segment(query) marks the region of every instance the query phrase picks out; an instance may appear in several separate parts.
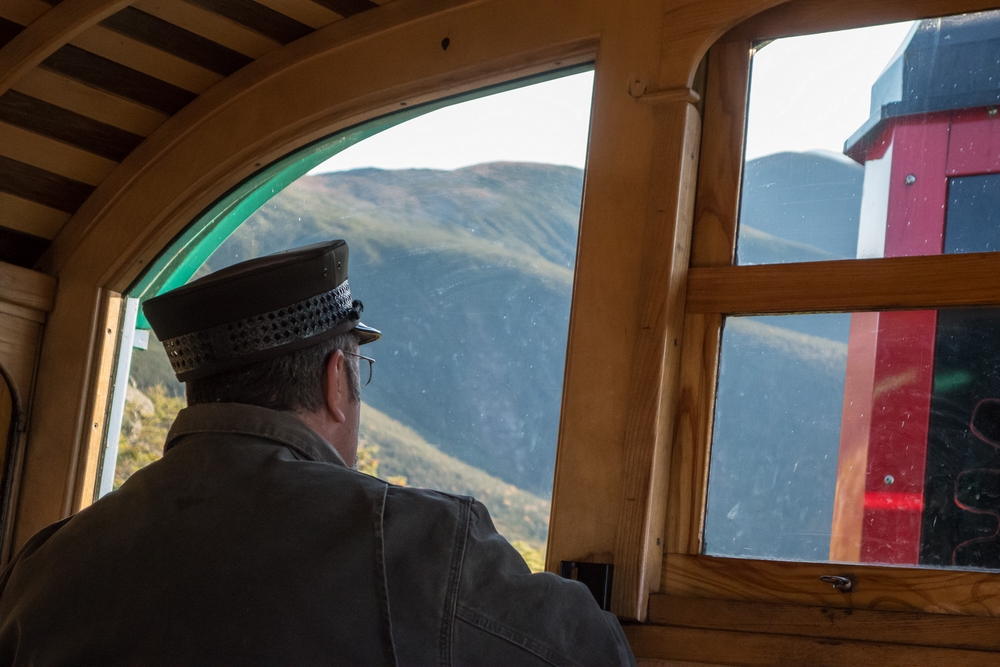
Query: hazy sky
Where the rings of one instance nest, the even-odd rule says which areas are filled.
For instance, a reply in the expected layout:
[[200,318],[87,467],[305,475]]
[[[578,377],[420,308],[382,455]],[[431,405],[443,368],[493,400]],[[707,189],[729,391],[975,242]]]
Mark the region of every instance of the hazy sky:
[[310,173],[347,170],[362,167],[376,167],[385,169],[428,168],[448,170],[491,161],[527,161],[584,167],[593,83],[592,71],[493,95],[437,110],[385,131],[340,153],[314,169]]
[[746,151],[747,160],[781,151],[824,150],[842,154],[844,142],[869,118],[871,86],[889,63],[910,29],[912,22],[775,40],[754,55]]
[[[385,131],[339,154],[309,173],[347,170],[361,167],[453,169],[489,161],[530,161],[584,167],[593,81],[592,71],[486,97],[441,109]],[[826,150],[841,154],[844,141],[868,118],[871,86],[901,44],[913,23],[896,24],[778,40],[761,49],[754,59],[746,153],[748,159],[780,151]]]

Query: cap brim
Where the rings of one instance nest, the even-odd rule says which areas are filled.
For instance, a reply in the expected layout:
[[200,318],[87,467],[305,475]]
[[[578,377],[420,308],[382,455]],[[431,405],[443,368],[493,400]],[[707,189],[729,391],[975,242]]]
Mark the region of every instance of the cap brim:
[[381,338],[382,333],[378,330],[368,326],[360,322],[359,321],[354,329],[358,336],[358,344],[362,345],[373,342]]

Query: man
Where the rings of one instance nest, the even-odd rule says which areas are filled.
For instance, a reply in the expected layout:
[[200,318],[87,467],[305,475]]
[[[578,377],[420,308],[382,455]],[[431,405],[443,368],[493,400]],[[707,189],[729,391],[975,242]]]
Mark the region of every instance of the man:
[[496,532],[484,507],[470,498],[394,486],[353,470],[358,442],[360,372],[371,372],[356,350],[381,334],[360,322],[361,302],[352,300],[347,278],[348,248],[342,240],[253,260],[218,272],[149,301],[144,309],[180,380],[186,382],[189,407],[180,412],[167,438],[162,459],[135,473],[120,489],[33,537],[0,578],[0,665],[635,665],[616,618],[600,610],[584,585],[547,574],[531,574],[517,552]]

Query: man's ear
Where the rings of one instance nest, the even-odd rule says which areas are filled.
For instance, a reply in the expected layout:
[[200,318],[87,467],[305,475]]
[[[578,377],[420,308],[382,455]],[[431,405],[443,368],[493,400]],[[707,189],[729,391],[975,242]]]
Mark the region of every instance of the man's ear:
[[347,362],[344,353],[340,350],[336,350],[328,357],[325,375],[326,379],[324,388],[326,407],[334,421],[341,423],[346,421],[347,409],[350,397],[349,377],[345,366]]

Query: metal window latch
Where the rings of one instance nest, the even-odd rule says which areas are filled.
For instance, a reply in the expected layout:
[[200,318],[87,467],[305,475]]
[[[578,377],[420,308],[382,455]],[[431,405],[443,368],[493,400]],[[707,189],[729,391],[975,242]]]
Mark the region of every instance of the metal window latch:
[[824,575],[819,577],[822,582],[830,584],[836,590],[846,593],[852,592],[855,588],[857,584],[857,580],[852,575]]
[[576,580],[586,585],[593,595],[601,609],[609,612],[611,603],[611,592],[613,572],[613,565],[604,563],[575,562],[571,561],[561,561],[560,574],[563,578]]

